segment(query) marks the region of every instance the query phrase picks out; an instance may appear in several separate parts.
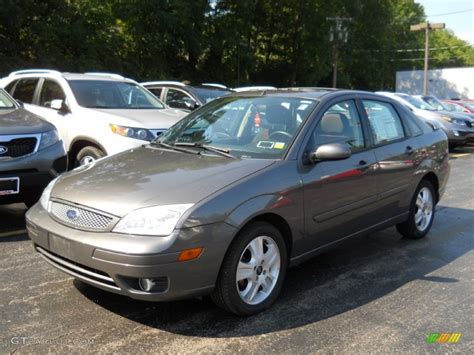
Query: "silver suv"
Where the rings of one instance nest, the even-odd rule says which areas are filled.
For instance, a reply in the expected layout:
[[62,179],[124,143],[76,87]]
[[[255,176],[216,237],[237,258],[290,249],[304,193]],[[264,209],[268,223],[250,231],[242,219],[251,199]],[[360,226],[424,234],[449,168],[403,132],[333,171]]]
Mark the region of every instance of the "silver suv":
[[39,198],[45,186],[55,177],[65,170],[67,165],[67,160],[63,142],[59,139],[57,131],[54,126],[22,108],[19,104],[4,91],[0,88],[0,204],[23,202],[28,206],[33,205]]
[[87,73],[83,74],[63,73],[51,70],[34,69],[14,72],[7,77],[0,80],[0,87],[4,86],[14,98],[23,102],[26,109],[44,118],[56,126],[68,152],[71,165],[76,166],[89,163],[101,157],[137,147],[152,140],[186,115],[186,113],[168,107],[147,90],[134,81],[116,74],[104,73]]

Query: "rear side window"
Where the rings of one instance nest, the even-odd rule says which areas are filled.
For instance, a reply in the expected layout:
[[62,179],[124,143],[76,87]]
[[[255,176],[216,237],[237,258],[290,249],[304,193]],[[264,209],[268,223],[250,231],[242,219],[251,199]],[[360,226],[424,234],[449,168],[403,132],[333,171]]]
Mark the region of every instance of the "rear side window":
[[394,108],[391,104],[379,101],[371,100],[363,100],[362,102],[368,117],[369,122],[372,130],[374,141],[376,145],[386,144],[404,138],[405,136],[401,120]]
[[19,100],[24,103],[32,103],[33,101],[34,94],[38,81],[38,79],[21,79],[17,85],[16,86],[13,95],[15,99]]
[[51,102],[54,100],[58,100],[65,101],[65,95],[62,89],[59,84],[54,81],[50,80],[45,80],[43,84],[41,89],[39,105],[46,107],[51,107]]
[[406,118],[405,121],[410,131],[412,136],[418,136],[422,134],[423,134],[423,130],[420,128],[421,124],[420,124],[419,120],[413,113],[409,112],[408,111],[404,117]]

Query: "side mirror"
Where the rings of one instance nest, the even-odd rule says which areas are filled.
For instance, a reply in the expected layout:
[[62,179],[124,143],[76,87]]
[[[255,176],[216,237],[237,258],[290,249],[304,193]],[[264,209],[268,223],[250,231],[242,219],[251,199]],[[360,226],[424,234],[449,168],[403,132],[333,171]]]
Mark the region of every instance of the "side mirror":
[[315,151],[310,154],[309,159],[313,164],[322,161],[327,161],[342,160],[346,159],[350,157],[352,153],[350,148],[347,144],[335,143],[330,144],[326,144],[318,147]]
[[22,101],[18,100],[16,100],[17,104],[21,107],[24,107],[24,103]]
[[196,102],[192,100],[187,100],[183,103],[185,103],[186,108],[192,111],[193,110],[198,106]]
[[50,108],[57,110],[59,114],[60,113],[65,114],[70,112],[69,108],[65,101],[63,100],[57,99],[51,101]]

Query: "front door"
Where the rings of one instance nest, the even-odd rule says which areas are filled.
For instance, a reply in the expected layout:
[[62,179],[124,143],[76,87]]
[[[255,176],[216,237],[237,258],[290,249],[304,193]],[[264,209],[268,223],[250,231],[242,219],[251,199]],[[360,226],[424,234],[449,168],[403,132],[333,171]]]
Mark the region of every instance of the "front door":
[[302,179],[304,186],[305,227],[307,237],[307,248],[312,249],[325,245],[369,227],[373,222],[373,217],[375,213],[374,203],[376,199],[376,177],[375,173],[377,166],[376,158],[374,152],[368,148],[368,144],[365,138],[362,122],[354,100],[346,100],[333,105],[327,109],[312,134],[307,151],[313,151],[321,145],[331,143],[344,143],[350,146],[352,153],[350,158],[338,161],[323,161],[306,167],[302,174]]

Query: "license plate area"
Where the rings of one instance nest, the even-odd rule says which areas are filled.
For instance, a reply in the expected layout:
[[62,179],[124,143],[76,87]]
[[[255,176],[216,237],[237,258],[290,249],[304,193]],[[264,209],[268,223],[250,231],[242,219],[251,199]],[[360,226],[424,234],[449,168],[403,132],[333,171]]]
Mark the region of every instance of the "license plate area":
[[0,178],[0,196],[5,195],[19,194],[20,184],[20,179],[17,177],[12,177],[8,178]]

